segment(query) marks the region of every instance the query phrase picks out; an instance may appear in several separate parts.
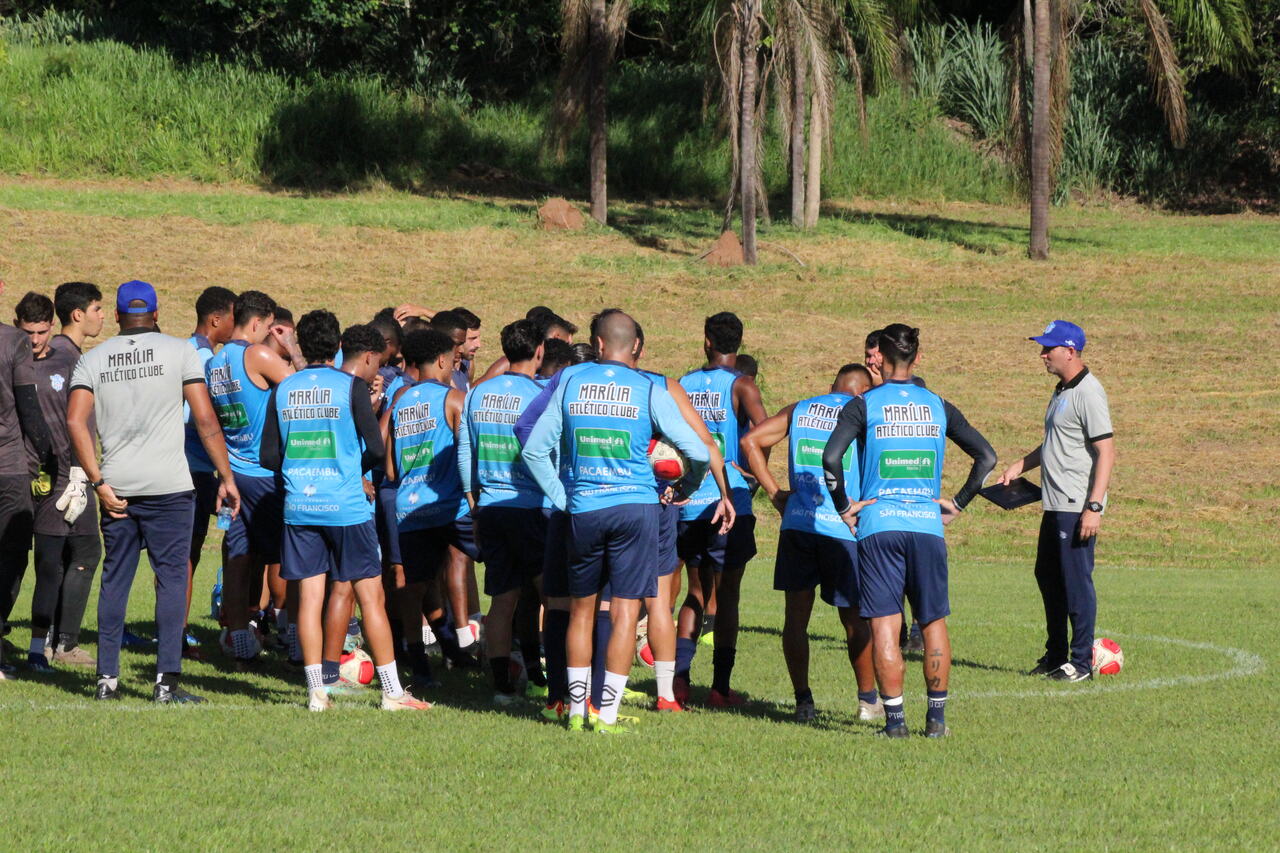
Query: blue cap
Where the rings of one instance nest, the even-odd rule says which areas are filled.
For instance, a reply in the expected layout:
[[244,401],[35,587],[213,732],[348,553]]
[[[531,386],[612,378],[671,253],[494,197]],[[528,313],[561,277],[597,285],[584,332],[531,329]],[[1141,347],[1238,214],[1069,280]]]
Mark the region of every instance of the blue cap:
[[1067,321],[1056,320],[1049,323],[1040,336],[1031,337],[1028,339],[1047,347],[1066,346],[1081,351],[1085,348],[1086,340],[1084,332],[1080,326]]
[[[117,312],[133,314],[155,312],[158,306],[156,293],[152,285],[146,282],[138,280],[133,280],[123,284],[118,288],[116,300]],[[141,301],[145,303],[143,307],[130,307],[130,302]]]

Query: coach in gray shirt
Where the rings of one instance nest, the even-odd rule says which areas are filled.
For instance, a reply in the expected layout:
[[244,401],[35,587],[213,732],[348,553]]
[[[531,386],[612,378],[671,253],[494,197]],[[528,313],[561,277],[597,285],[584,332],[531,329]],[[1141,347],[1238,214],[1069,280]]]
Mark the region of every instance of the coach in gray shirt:
[[[1053,321],[1040,336],[1029,338],[1042,346],[1041,357],[1048,373],[1060,379],[1046,409],[1043,443],[1007,468],[999,480],[1004,484],[1039,466],[1042,470],[1043,515],[1039,536],[1035,573],[1045,607],[1047,638],[1044,654],[1029,674],[1070,682],[1090,680],[1097,601],[1092,578],[1095,545],[1107,499],[1107,492],[1116,454],[1107,397],[1100,382],[1080,360],[1086,341],[1083,330],[1072,322]],[[1068,622],[1072,633],[1068,642]]]
[[[184,339],[161,334],[157,326],[158,306],[154,289],[147,282],[131,281],[118,288],[115,313],[121,333],[89,351],[80,359],[72,375],[67,412],[68,433],[75,455],[100,500],[104,556],[98,611],[99,650],[97,700],[118,698],[119,656],[128,597],[143,546],[156,577],[157,678],[152,697],[159,703],[204,701],[178,686],[186,606],[188,553],[194,517],[194,493],[185,454],[184,401],[188,404],[200,438],[221,478],[218,503],[238,512],[239,501],[221,431],[205,383],[203,366],[194,348]],[[89,414],[94,414],[103,458],[99,467]]]

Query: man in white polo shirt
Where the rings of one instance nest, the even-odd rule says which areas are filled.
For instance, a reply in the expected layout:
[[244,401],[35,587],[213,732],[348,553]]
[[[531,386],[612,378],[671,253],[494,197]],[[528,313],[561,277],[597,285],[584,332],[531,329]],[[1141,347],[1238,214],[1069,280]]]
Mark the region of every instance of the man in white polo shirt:
[[[1097,602],[1092,577],[1095,542],[1099,531],[1116,454],[1107,397],[1101,384],[1080,359],[1086,342],[1083,330],[1073,322],[1053,321],[1041,335],[1029,339],[1042,345],[1041,357],[1048,373],[1060,379],[1046,409],[1044,442],[1006,469],[999,480],[1003,485],[1037,467],[1041,467],[1043,514],[1039,537],[1035,573],[1045,607],[1047,636],[1045,653],[1029,673],[1071,683],[1090,679]],[[1072,633],[1068,643],[1068,622]]]
[[[203,365],[194,348],[184,339],[161,334],[157,326],[158,308],[155,290],[147,282],[129,281],[118,288],[116,317],[121,333],[82,355],[72,375],[66,422],[72,448],[100,502],[104,553],[98,612],[99,646],[97,700],[118,699],[119,656],[128,597],[143,546],[156,577],[157,678],[152,697],[159,703],[203,702],[179,686],[188,576],[187,565],[195,508],[193,486],[184,451],[184,401],[188,404],[201,441],[221,479],[217,502],[238,513],[239,497],[229,467],[226,445],[205,384]],[[103,454],[100,467],[89,422],[93,414]]]

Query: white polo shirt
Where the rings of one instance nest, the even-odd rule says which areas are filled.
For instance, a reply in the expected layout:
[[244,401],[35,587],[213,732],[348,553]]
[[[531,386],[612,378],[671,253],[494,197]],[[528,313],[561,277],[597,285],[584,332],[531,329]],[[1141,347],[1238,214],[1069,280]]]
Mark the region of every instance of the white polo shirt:
[[1042,486],[1042,503],[1045,511],[1080,512],[1084,510],[1092,485],[1096,453],[1095,442],[1112,437],[1113,431],[1106,394],[1101,384],[1086,367],[1068,383],[1059,383],[1050,399],[1045,416],[1045,435],[1041,450]]

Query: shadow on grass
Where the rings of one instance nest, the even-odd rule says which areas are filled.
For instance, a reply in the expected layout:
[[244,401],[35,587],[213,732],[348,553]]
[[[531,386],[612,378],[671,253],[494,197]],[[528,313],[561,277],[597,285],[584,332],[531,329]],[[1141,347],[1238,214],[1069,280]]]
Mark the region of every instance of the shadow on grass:
[[[969,251],[987,254],[1007,254],[1026,250],[1029,228],[992,222],[977,222],[934,215],[883,213],[844,209],[824,210],[824,216],[857,225],[871,225],[881,227],[919,239],[949,243]],[[1075,236],[1066,236],[1056,233],[1052,235],[1054,243],[1093,248],[1100,246],[1100,242]]]

